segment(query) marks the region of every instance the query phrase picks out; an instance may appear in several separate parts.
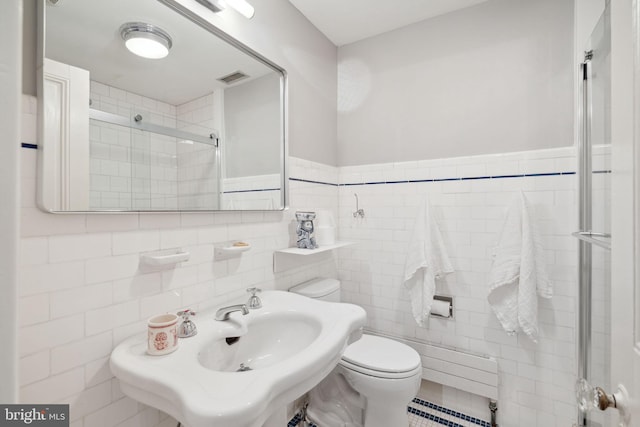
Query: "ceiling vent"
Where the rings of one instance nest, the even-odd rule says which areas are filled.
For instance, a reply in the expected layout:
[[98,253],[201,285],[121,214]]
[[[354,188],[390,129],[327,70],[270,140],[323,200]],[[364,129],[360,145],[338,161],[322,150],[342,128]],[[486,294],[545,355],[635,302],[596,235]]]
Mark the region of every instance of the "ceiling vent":
[[243,79],[250,77],[241,71],[237,71],[235,72],[230,74],[217,79],[227,84],[231,84]]

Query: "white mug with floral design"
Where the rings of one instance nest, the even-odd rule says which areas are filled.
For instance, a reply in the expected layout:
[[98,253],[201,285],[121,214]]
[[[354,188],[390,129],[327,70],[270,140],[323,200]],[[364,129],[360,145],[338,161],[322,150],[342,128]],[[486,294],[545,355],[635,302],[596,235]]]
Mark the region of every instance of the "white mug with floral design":
[[163,314],[152,317],[148,321],[148,344],[147,353],[151,355],[162,355],[170,353],[174,351],[178,348],[178,339],[177,330],[178,316],[174,314]]

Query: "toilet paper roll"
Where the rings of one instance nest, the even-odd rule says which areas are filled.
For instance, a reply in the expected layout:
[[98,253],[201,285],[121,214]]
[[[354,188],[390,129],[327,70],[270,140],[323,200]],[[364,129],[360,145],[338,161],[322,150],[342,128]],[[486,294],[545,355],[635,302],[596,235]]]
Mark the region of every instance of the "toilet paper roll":
[[446,301],[438,300],[434,300],[431,309],[431,314],[436,315],[447,318],[451,317],[450,314],[450,302]]

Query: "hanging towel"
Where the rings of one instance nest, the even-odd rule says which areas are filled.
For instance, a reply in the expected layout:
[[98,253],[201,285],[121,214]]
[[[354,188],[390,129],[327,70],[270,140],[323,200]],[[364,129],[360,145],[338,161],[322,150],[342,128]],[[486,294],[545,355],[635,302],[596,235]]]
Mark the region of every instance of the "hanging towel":
[[435,280],[453,271],[442,237],[434,217],[428,200],[425,198],[420,208],[416,219],[412,236],[409,244],[407,257],[404,269],[404,285],[408,288],[410,295],[413,315],[418,325],[425,326],[425,320],[430,313],[435,291]]
[[551,298],[553,292],[552,285],[547,276],[542,245],[525,196],[521,191],[514,199],[509,207],[490,273],[490,289],[488,300],[490,305],[506,332],[511,335],[521,330],[535,342],[537,342],[538,332],[537,312],[538,304],[537,297]]

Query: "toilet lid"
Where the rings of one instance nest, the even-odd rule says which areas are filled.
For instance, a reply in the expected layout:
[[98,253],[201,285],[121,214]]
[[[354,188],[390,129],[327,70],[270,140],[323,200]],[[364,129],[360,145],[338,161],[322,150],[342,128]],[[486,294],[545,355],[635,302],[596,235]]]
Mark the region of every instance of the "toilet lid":
[[340,288],[340,283],[338,280],[334,279],[317,278],[302,283],[289,289],[289,291],[295,293],[312,298],[321,298],[339,290]]
[[422,364],[419,354],[412,348],[406,345],[391,339],[370,335],[364,334],[361,339],[348,346],[343,355],[342,360],[363,368],[379,372],[399,373],[412,371]]

